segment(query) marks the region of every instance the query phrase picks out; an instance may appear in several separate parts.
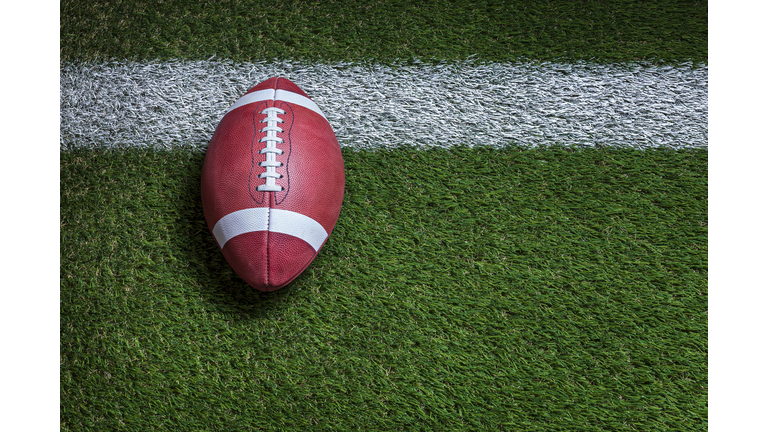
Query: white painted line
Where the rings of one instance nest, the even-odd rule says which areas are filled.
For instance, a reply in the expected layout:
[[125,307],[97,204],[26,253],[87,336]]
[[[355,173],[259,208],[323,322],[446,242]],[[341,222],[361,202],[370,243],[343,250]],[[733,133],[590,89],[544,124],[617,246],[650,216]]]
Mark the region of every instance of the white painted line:
[[323,111],[343,147],[366,149],[412,146],[424,148],[462,145],[500,147],[509,145],[536,146],[554,145],[687,148],[708,146],[708,69],[706,65],[658,66],[636,64],[612,65],[545,63],[512,64],[508,63],[473,64],[468,62],[391,66],[369,63],[312,64],[288,61],[240,64],[224,61],[171,61],[167,62],[116,62],[92,64],[62,64],[60,69],[61,121],[61,148],[149,146],[163,148],[192,147],[204,149],[225,112],[252,86],[272,76],[285,76],[300,86]]
[[283,90],[278,89],[275,93],[275,99],[277,100],[286,102],[298,105],[311,110],[317,113],[322,117],[327,119],[323,113],[317,105],[310,99],[299,94]]
[[245,95],[238,99],[227,111],[227,114],[233,110],[242,106],[267,100],[274,100],[275,93],[275,89],[265,89],[263,90],[259,90]]

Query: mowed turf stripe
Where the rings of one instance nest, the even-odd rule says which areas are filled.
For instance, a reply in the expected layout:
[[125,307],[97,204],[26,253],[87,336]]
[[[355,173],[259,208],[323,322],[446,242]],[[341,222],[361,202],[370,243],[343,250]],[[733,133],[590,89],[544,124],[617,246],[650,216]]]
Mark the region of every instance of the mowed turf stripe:
[[61,4],[61,57],[66,60],[180,58],[202,60],[214,55],[241,61],[279,57],[324,61],[374,59],[387,62],[399,59],[421,58],[427,61],[443,59],[460,60],[472,55],[485,60],[506,61],[521,59],[616,62],[644,60],[668,62],[707,60],[708,3],[680,0],[664,0],[647,3],[624,0],[577,2],[569,0],[553,0],[545,2],[468,0],[427,2],[364,0],[341,2],[316,1],[272,2],[249,0],[209,2],[131,0],[118,2],[63,0]]
[[248,88],[271,76],[286,76],[304,89],[326,114],[343,147],[366,149],[413,146],[422,148],[464,146],[544,146],[548,145],[688,148],[707,147],[708,117],[708,66],[686,63],[672,67],[643,64],[539,63],[455,62],[391,65],[353,62],[311,63],[290,60],[248,63],[172,60],[136,62],[62,63],[61,70],[61,148],[94,147],[205,147],[223,114]]

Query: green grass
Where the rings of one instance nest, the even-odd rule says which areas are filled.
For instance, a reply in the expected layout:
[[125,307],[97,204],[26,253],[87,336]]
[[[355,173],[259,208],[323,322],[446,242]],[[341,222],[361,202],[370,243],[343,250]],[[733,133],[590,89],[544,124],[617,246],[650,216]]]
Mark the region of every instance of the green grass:
[[313,61],[374,60],[381,62],[418,58],[424,61],[461,60],[471,57],[485,61],[546,60],[584,60],[598,62],[648,61],[652,62],[707,61],[708,2],[691,0],[640,2],[632,0],[608,1],[437,1],[433,2],[391,1],[232,1],[198,2],[183,0],[151,1],[96,1],[64,0],[60,6],[61,60],[66,61],[105,59],[206,59],[213,56],[240,61],[279,58],[289,58]]
[[266,295],[249,288],[227,265],[206,227],[199,198],[199,179],[203,153],[188,151],[67,151],[61,153],[61,430],[101,430],[461,430],[602,431],[637,430],[705,430],[707,426],[707,150],[513,149],[400,150],[344,153],[347,175],[345,203],[336,229],[313,265],[290,286]]
[[[347,179],[344,206],[336,229],[315,262],[288,287],[266,295],[250,288],[230,269],[206,227],[198,187],[204,153],[190,150],[67,150],[60,153],[60,427],[62,431],[442,430],[594,431],[707,429],[707,150],[509,149],[344,151]],[[461,60],[471,57],[480,61],[707,62],[707,3],[694,1],[517,1],[412,2],[250,1],[64,1],[60,5],[61,61],[183,59],[348,61]]]

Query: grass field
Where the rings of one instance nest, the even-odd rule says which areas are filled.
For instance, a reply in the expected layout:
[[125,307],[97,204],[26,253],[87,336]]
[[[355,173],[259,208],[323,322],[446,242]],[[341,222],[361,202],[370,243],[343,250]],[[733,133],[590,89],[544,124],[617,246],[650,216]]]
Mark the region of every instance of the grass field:
[[[65,431],[394,430],[508,430],[541,431],[707,430],[708,149],[702,148],[680,150],[595,147],[488,148],[483,146],[422,150],[406,147],[372,152],[343,148],[347,180],[344,204],[336,229],[314,263],[290,286],[268,295],[251,290],[229,267],[207,229],[200,204],[200,171],[205,152],[193,148],[168,151],[133,148],[118,150],[71,148],[60,152],[60,429]],[[206,59],[213,56],[241,61],[286,58],[313,61],[392,61],[396,59],[502,61],[707,62],[707,3],[669,2],[641,5],[630,2],[439,2],[429,8],[395,2],[287,2],[280,5],[243,1],[192,4],[187,2],[61,2],[61,61],[86,62],[96,59]]]
[[706,412],[706,198],[706,151],[530,150],[457,149],[450,151],[345,152],[347,187],[344,209],[332,238],[314,264],[290,287],[273,294],[257,294],[232,272],[206,229],[199,200],[199,177],[203,156],[200,152],[88,151],[62,153],[62,425],[71,430],[119,429],[232,430],[326,427],[330,429],[423,429],[523,428],[542,430],[703,429]]
[[423,61],[462,60],[471,56],[484,60],[551,60],[560,59],[617,62],[642,60],[674,63],[684,60],[707,61],[707,2],[680,0],[643,3],[629,0],[593,1],[440,1],[424,4],[405,1],[301,1],[273,2],[236,0],[213,3],[197,3],[180,0],[158,1],[126,1],[61,1],[61,48],[63,60],[180,58],[205,59],[214,56],[241,61],[275,58],[300,58],[310,60],[369,60],[386,61],[417,58]]

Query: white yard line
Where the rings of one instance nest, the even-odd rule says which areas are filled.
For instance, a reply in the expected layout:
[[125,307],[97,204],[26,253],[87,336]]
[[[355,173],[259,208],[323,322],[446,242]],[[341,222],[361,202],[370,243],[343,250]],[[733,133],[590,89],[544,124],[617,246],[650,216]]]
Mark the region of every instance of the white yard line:
[[160,61],[156,62],[116,62],[93,64],[62,64],[60,70],[61,148],[151,146],[162,148],[206,147],[218,122],[232,104],[250,87],[271,76],[285,76],[300,86],[324,111],[342,146],[360,149],[396,147],[406,145],[425,147],[521,145],[525,146],[562,145],[687,148],[708,146],[708,66],[700,65],[665,67],[646,65],[609,65],[550,63],[498,63],[476,64],[465,62],[392,66],[357,63],[312,64],[286,61],[241,64],[228,61]]

